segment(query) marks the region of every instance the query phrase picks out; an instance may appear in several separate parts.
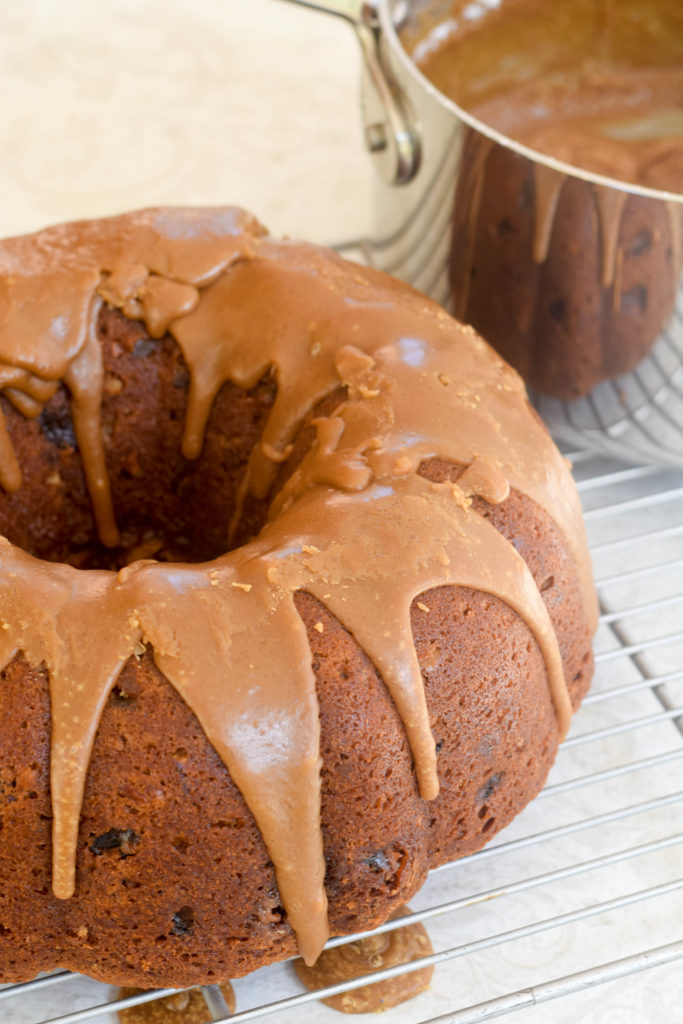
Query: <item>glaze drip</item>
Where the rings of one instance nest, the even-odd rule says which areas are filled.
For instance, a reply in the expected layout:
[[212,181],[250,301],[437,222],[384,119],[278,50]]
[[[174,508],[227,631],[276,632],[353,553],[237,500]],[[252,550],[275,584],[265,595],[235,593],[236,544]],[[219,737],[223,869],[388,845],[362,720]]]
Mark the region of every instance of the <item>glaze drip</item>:
[[[238,211],[155,211],[49,230],[31,239],[10,240],[0,247],[7,304],[0,330],[0,388],[27,396],[39,411],[62,380],[71,392],[75,429],[101,538],[116,543],[100,418],[102,364],[93,324],[103,300],[143,319],[154,336],[171,331],[183,351],[191,376],[184,449],[196,457],[214,398],[225,380],[250,388],[270,369],[279,388],[261,441],[252,452],[243,489],[267,496],[304,418],[317,401],[344,385],[346,396],[331,415],[318,418],[315,442],[273,500],[268,522],[256,540],[210,563],[191,565],[137,562],[114,574],[43,562],[0,540],[0,670],[20,651],[32,665],[47,666],[52,715],[53,890],[65,900],[74,892],[78,825],[87,770],[102,709],[126,660],[145,643],[159,669],[192,709],[242,794],[263,835],[289,922],[307,962],[315,960],[328,935],[320,813],[319,722],[310,647],[293,599],[301,589],[313,595],[346,627],[378,669],[405,725],[421,796],[432,800],[438,793],[435,747],[410,626],[410,604],[421,592],[444,585],[464,585],[502,599],[527,623],[543,655],[560,734],[567,730],[570,708],[557,642],[541,595],[522,557],[472,505],[474,495],[496,505],[515,487],[546,509],[565,533],[582,579],[587,614],[594,624],[595,604],[578,503],[566,466],[546,432],[530,418],[522,382],[476,334],[406,287],[313,247],[265,239],[257,223]],[[419,475],[420,465],[432,456],[446,458],[466,467],[457,483],[433,484]],[[1,480],[16,483],[9,438],[0,431]],[[32,271],[43,300],[36,308],[29,304]]]
[[[205,286],[248,251],[250,234],[241,234],[243,228],[257,236],[261,230],[254,220],[240,211],[219,209],[168,211],[159,208],[136,215],[47,229],[34,237],[9,239],[0,245],[0,389],[24,412],[36,417],[62,381],[71,393],[73,421],[100,538],[105,545],[114,546],[119,541],[109,487],[100,417],[103,377],[101,352],[94,332],[101,299],[144,321],[153,338],[161,336],[176,317],[186,315],[197,302],[197,288]],[[21,487],[21,475],[0,410],[0,483],[8,491]]]
[[[363,977],[373,972],[408,963],[431,955],[434,951],[425,927],[420,922],[412,922],[401,928],[326,950],[313,967],[307,967],[299,960],[294,961],[294,968],[307,989],[312,991]],[[429,965],[381,982],[372,983],[321,1000],[334,1009],[346,1013],[365,1013],[385,1011],[406,1001],[429,987],[434,967]],[[410,907],[401,907],[391,914],[392,919],[410,916]]]

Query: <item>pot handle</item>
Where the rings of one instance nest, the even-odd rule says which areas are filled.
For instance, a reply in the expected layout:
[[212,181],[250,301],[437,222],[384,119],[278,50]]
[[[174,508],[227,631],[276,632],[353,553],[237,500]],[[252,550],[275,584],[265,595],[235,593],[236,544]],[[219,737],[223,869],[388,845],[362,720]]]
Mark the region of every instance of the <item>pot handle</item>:
[[292,0],[302,5],[342,17],[352,25],[359,42],[363,59],[363,79],[362,102],[365,142],[380,174],[389,185],[404,185],[413,180],[419,168],[421,151],[418,130],[410,114],[407,99],[399,87],[387,64],[382,51],[382,31],[375,4],[366,0]]

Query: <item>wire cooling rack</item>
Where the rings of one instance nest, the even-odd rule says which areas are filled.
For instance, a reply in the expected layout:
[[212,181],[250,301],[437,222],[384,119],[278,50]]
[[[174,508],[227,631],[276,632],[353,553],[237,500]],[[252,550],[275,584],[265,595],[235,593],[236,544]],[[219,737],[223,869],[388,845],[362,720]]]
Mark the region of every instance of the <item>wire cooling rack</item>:
[[[590,1024],[664,1024],[682,1020],[683,988],[683,474],[655,467],[625,466],[599,454],[570,453],[583,501],[598,585],[602,615],[596,642],[597,677],[540,796],[482,852],[433,872],[412,905],[415,919],[424,921],[433,942],[435,971],[430,990],[386,1015],[393,1024],[471,1024],[504,1016],[512,1024]],[[0,988],[0,1024],[114,1022],[116,1009],[159,996],[158,992],[119,1002],[113,989],[61,971],[25,984]],[[330,1024],[341,1017],[302,989],[289,963],[263,969],[235,983],[237,1012],[231,1017],[216,987],[204,990],[211,1019],[241,1022],[268,1018],[279,1024]]]

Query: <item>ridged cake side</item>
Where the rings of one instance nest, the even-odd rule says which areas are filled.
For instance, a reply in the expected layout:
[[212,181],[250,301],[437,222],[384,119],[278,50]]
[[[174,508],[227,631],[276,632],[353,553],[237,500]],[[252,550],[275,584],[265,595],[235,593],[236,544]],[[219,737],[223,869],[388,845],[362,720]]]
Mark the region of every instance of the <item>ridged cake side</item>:
[[[0,337],[0,385],[18,412],[6,409],[0,470],[7,493],[0,528],[29,551],[52,558],[50,485],[79,522],[89,494],[102,542],[115,549],[130,524],[119,522],[119,493],[132,511],[151,489],[141,434],[152,431],[152,473],[168,479],[166,458],[217,476],[201,450],[236,441],[217,475],[226,491],[225,534],[239,535],[240,512],[256,528],[272,506],[260,535],[227,554],[198,565],[135,561],[116,572],[44,562],[5,542],[0,563],[0,699],[4,714],[33,739],[1,754],[4,843],[2,876],[16,880],[0,904],[0,937],[10,980],[59,963],[120,983],[180,985],[252,969],[293,949],[293,933],[305,958],[313,960],[328,933],[374,924],[418,887],[430,865],[477,848],[528,801],[542,783],[570,714],[570,689],[578,701],[589,679],[594,598],[576,494],[566,465],[528,407],[520,381],[477,336],[411,290],[313,247],[269,241],[253,221],[236,211],[149,211],[4,242],[6,315]],[[143,342],[165,368],[146,392]],[[86,566],[93,542],[84,525],[79,555]],[[171,453],[166,429],[182,436],[182,455]],[[17,515],[26,504],[40,510],[31,526]],[[37,859],[16,855],[26,838]],[[43,463],[30,438],[52,453]]]

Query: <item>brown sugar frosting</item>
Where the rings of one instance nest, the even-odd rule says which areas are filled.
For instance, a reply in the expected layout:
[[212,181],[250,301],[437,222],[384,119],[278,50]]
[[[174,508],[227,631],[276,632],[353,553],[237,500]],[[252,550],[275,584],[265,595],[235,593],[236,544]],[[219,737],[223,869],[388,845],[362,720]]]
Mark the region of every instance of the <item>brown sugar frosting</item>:
[[[317,419],[317,439],[274,499],[269,521],[255,540],[207,564],[136,562],[115,573],[44,562],[0,540],[0,671],[21,650],[29,663],[48,667],[52,716],[53,893],[64,900],[74,893],[76,842],[86,774],[103,705],[127,659],[147,644],[159,669],[194,712],[255,817],[274,865],[281,898],[305,960],[313,962],[328,936],[320,814],[320,726],[309,644],[293,598],[302,589],[320,600],[352,634],[381,673],[405,726],[421,794],[431,800],[438,794],[435,751],[409,618],[411,601],[428,588],[454,583],[498,596],[524,619],[540,646],[561,734],[567,730],[570,708],[557,641],[539,590],[519,553],[472,505],[478,495],[497,505],[512,487],[530,497],[558,523],[576,560],[591,628],[595,620],[595,601],[578,503],[566,463],[530,412],[521,381],[471,329],[464,328],[415,291],[312,246],[267,239],[257,222],[239,210],[152,210],[53,229],[0,245],[0,390],[25,416],[36,416],[62,381],[71,394],[74,425],[100,536],[110,546],[117,540],[100,418],[104,372],[93,326],[102,301],[144,321],[151,336],[171,333],[182,349],[191,377],[183,450],[190,459],[199,454],[212,401],[226,380],[248,388],[273,367],[278,389],[263,436],[250,458],[243,492],[267,497],[304,418],[316,402],[343,385],[347,394],[332,414]],[[468,467],[456,482],[432,483],[419,473],[426,460],[440,456]],[[0,428],[0,482],[9,491],[22,483],[7,431]]]
[[[412,922],[403,927],[325,950],[314,965],[308,966],[299,959],[294,960],[294,968],[299,978],[309,990],[313,991],[365,977],[375,971],[406,964],[433,954],[433,948],[426,928],[419,922]],[[382,1012],[401,1004],[429,987],[435,967],[431,964],[426,967],[420,967],[387,980],[369,984],[322,999],[324,1003],[336,1010],[347,1013],[359,1013]],[[411,912],[409,907],[399,907],[390,917],[395,918],[408,917]]]

